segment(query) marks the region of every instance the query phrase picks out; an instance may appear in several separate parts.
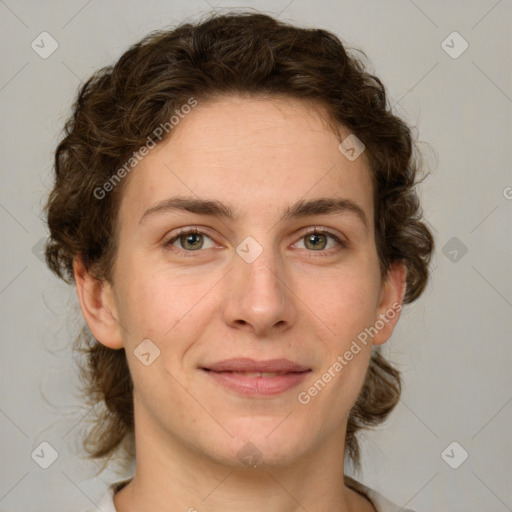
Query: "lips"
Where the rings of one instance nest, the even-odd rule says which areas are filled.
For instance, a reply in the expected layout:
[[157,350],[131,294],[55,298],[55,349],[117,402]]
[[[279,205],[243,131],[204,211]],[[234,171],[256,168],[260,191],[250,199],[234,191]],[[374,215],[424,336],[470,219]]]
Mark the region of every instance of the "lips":
[[257,361],[246,358],[238,358],[217,362],[202,368],[210,378],[235,393],[254,397],[273,396],[278,395],[296,386],[303,381],[311,369],[286,359],[277,359],[262,361]]
[[291,361],[287,359],[275,359],[263,361],[256,361],[249,358],[235,358],[214,363],[203,369],[217,372],[252,373],[274,373],[279,374],[304,372],[310,370],[310,368]]

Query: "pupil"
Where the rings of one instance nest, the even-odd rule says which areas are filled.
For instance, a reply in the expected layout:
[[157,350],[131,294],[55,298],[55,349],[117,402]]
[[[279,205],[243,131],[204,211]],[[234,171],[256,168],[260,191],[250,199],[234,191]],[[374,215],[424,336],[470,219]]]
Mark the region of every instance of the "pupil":
[[[314,241],[314,238],[318,239],[318,237],[321,237],[325,235],[317,234],[310,234],[309,237],[309,241],[314,247],[318,247],[318,243]],[[321,242],[320,240],[320,244],[321,246]]]
[[[193,238],[200,236],[197,234],[193,234],[195,233],[187,235],[186,236],[186,244],[190,244],[188,245],[194,246]],[[197,241],[196,244],[194,245],[197,245]]]

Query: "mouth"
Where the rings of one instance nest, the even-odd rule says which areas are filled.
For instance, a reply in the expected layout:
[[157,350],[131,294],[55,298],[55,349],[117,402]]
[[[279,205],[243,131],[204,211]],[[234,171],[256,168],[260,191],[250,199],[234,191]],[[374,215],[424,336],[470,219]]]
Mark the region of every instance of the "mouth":
[[257,361],[244,358],[242,359],[233,359],[217,362],[201,369],[210,378],[230,391],[240,395],[257,397],[272,396],[280,395],[301,383],[312,370],[304,366],[285,359],[279,359],[263,361]]
[[[215,372],[217,373],[221,373],[244,376],[246,377],[253,378],[261,377],[266,378],[270,378],[279,376],[284,375],[286,375],[286,373],[276,372]],[[291,373],[295,373],[293,372],[288,372]],[[206,371],[210,371],[212,370],[208,370]]]

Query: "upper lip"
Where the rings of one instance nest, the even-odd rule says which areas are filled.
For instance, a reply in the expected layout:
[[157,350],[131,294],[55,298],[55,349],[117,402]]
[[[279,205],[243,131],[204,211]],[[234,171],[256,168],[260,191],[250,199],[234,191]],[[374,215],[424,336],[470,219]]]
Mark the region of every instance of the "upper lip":
[[234,358],[226,360],[213,363],[202,368],[204,369],[219,372],[265,372],[280,373],[303,372],[310,370],[311,369],[307,367],[286,359],[274,359],[257,361],[249,358]]

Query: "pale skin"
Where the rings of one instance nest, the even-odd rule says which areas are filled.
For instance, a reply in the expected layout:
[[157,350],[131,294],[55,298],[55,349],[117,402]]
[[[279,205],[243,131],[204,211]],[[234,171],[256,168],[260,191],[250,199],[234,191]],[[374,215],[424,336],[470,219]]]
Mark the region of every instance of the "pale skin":
[[[394,264],[385,277],[380,275],[373,220],[372,186],[365,152],[352,162],[337,149],[342,138],[351,132],[334,133],[322,118],[321,108],[293,98],[245,98],[230,96],[199,104],[172,131],[172,137],[158,145],[132,170],[122,196],[117,227],[119,244],[111,281],[94,279],[78,258],[74,258],[77,292],[83,314],[96,340],[113,349],[125,348],[134,386],[135,431],[137,464],[134,480],[113,497],[117,512],[194,510],[211,512],[258,511],[286,512],[311,511],[334,512],[375,511],[369,500],[343,485],[344,463],[343,457],[347,417],[361,389],[373,345],[387,342],[399,317],[398,312],[358,354],[306,405],[299,403],[297,393],[308,389],[350,346],[359,333],[404,299],[406,268]],[[211,380],[200,367],[230,357],[248,357],[256,360],[286,358],[312,368],[304,383],[277,396],[260,398],[242,396]],[[177,195],[218,201],[230,206],[239,218],[235,220],[180,210],[167,210],[142,217],[145,211],[162,201]],[[281,220],[284,210],[298,201],[319,198],[343,198],[360,207],[367,221],[350,209]],[[160,349],[160,356],[146,367],[133,352],[147,338]],[[250,235],[263,250],[253,263],[247,263],[235,250]],[[237,454],[250,441],[262,454],[255,467],[247,468]],[[172,239],[181,227],[196,227],[200,236]],[[325,233],[311,243],[308,233],[314,228]],[[347,244],[344,248],[331,234]]]

